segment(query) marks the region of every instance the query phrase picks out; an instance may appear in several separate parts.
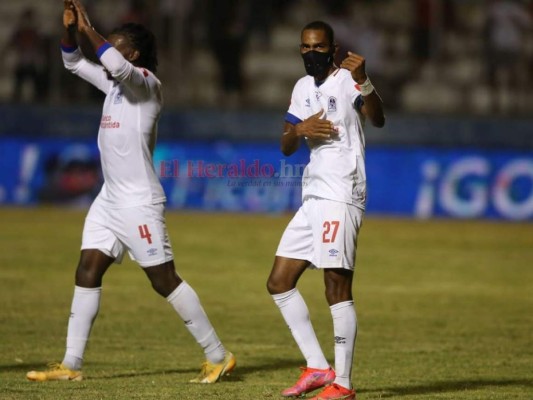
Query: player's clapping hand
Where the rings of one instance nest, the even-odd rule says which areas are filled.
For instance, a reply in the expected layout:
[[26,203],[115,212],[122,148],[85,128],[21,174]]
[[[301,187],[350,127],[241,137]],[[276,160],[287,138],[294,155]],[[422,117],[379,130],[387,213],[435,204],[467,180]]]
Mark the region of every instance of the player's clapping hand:
[[92,27],[87,13],[85,8],[82,3],[78,0],[71,0],[72,3],[76,12],[78,31],[81,32],[85,31],[87,29],[91,29]]
[[323,113],[324,115],[324,110],[320,110],[319,112],[313,115],[295,126],[296,132],[298,136],[304,136],[309,139],[318,140],[327,140],[332,138],[338,136],[338,132],[336,131],[334,126],[332,122],[326,119],[322,119]]
[[349,70],[354,80],[355,81],[360,84],[364,83],[366,81],[367,77],[365,69],[365,58],[355,53],[349,51],[347,56],[341,63],[340,67]]
[[73,28],[76,24],[76,15],[74,5],[73,5],[71,0],[64,0],[64,1],[63,24],[66,29]]

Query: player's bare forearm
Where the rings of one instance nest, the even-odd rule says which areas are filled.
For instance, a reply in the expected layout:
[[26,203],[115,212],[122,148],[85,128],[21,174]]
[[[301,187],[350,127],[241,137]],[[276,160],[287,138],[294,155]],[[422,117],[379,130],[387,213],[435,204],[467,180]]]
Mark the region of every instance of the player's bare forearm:
[[369,118],[373,125],[377,127],[382,127],[385,123],[385,117],[384,115],[382,101],[375,89],[372,90],[373,87],[368,79],[365,68],[365,58],[355,53],[348,51],[348,55],[341,63],[340,67],[349,70],[355,82],[362,87],[365,85],[370,86],[366,89],[373,91],[364,96],[364,104],[361,111],[365,116]]
[[77,47],[76,32],[77,26],[77,20],[75,11],[74,6],[70,0],[64,0],[63,22],[64,30],[62,39],[62,43],[70,47]]
[[76,36],[75,27],[68,27],[70,28],[65,28],[64,31],[61,41],[64,45],[71,47],[77,47],[77,41]]
[[105,39],[97,32],[93,28],[85,8],[82,3],[78,0],[71,0],[75,10],[76,14],[78,31],[82,34],[86,36],[91,44],[95,51],[97,51],[101,45],[105,43]]
[[297,133],[294,125],[286,122],[284,126],[284,132],[281,139],[281,150],[284,155],[288,156],[296,152],[299,147],[300,142],[300,138]]
[[82,31],[83,34],[87,37],[93,48],[96,52],[100,47],[100,46],[106,42],[106,40],[97,32],[91,27],[84,27]]
[[362,113],[368,118],[369,118],[372,124],[377,127],[383,127],[385,124],[385,117],[383,109],[383,105],[382,101],[380,97],[374,89],[370,94],[364,97],[364,104],[362,108]]

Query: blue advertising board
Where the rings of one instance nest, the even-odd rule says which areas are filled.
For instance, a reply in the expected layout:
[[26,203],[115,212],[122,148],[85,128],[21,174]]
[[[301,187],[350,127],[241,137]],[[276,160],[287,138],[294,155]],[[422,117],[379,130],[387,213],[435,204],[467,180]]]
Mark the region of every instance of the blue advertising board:
[[433,216],[461,218],[500,218],[514,220],[533,220],[533,155],[529,152],[450,149],[426,149],[372,148],[367,151],[367,169],[369,192],[369,211],[415,216],[421,218],[428,218]]
[[[532,152],[462,149],[416,148],[372,146],[367,149],[368,203],[367,212],[420,218],[441,217],[466,218],[493,218],[513,220],[533,220],[533,156]],[[205,142],[186,141],[178,142],[163,141],[158,145],[154,158],[154,165],[167,195],[169,208],[179,208],[214,211],[275,212],[294,211],[301,203],[301,175],[309,157],[308,151],[303,148],[289,158],[280,153],[278,143],[236,142],[223,141]],[[98,192],[102,180],[98,160],[98,150],[94,141],[85,140],[53,139],[36,140],[12,138],[0,138],[0,204],[27,205],[52,202],[62,204],[88,205]]]

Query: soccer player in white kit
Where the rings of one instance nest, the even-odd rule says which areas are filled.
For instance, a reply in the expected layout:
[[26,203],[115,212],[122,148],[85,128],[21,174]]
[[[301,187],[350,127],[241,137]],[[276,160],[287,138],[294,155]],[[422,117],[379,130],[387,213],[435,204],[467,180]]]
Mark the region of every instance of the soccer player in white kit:
[[[324,387],[312,400],[355,399],[356,394],[351,382],[351,374],[357,326],[352,290],[357,238],[362,222],[366,199],[366,184],[363,125],[367,118],[374,126],[383,127],[385,120],[381,99],[374,89],[365,72],[365,59],[350,51],[339,67],[333,63],[337,49],[332,28],[326,22],[314,21],[302,29],[300,49],[307,75],[299,80],[294,87],[281,141],[282,152],[288,156],[297,150],[301,137],[305,138],[310,149],[310,159],[302,178],[302,205],[288,225],[280,241],[272,270],[267,283],[268,290],[279,309],[305,359],[307,364],[296,384],[281,393],[286,397],[296,397]],[[311,323],[308,309],[296,286],[301,275],[308,268],[323,269],[327,301],[333,318],[335,362],[333,370],[325,358]]]
[[[80,380],[84,352],[94,320],[99,308],[103,275],[112,263],[120,263],[125,251],[142,267],[156,292],[165,297],[185,323],[186,327],[203,349],[206,357],[199,375],[190,381],[196,383],[214,383],[222,376],[232,371],[236,364],[234,355],[225,349],[207,317],[194,290],[178,276],[175,270],[172,251],[164,219],[164,192],[153,167],[152,156],[156,140],[158,120],[162,105],[161,83],[154,74],[157,64],[155,39],[152,33],[139,24],[126,24],[114,30],[107,41],[92,28],[83,5],[77,0],[65,0],[64,18],[65,32],[62,41],[63,61],[67,69],[94,85],[106,94],[98,138],[104,182],[102,189],[89,210],[84,226],[80,259],[75,278],[75,287],[68,327],[65,356],[62,362],[45,371],[30,371],[26,378],[35,381],[60,380]],[[76,27],[92,44],[103,66],[96,65],[85,58],[77,46],[75,34]]]

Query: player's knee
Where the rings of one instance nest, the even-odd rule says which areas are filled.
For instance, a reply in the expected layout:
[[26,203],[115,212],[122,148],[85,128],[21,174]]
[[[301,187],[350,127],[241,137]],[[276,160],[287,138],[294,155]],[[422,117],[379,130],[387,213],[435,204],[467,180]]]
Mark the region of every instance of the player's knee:
[[96,268],[90,266],[92,265],[80,261],[76,271],[76,277],[75,281],[77,286],[92,288],[93,287],[100,287],[102,284],[102,280],[103,274]]
[[266,286],[267,290],[271,295],[284,293],[294,288],[295,287],[291,285],[278,279],[273,279],[275,278],[271,277],[267,280]]
[[89,288],[100,287],[102,284],[102,279],[109,266],[113,263],[114,259],[106,255],[98,250],[90,249],[88,250],[82,250],[76,273],[76,285]]
[[157,292],[157,293],[163,297],[168,297],[172,292],[175,288],[172,287],[169,282],[164,281],[164,280],[155,279],[151,281],[152,288]]
[[350,289],[345,287],[327,287],[325,291],[325,296],[329,306],[339,303],[347,301],[351,301],[353,298],[352,293]]
[[276,284],[273,281],[272,283],[272,279],[268,279],[266,285],[267,290],[271,295],[276,294],[278,293]]
[[179,285],[183,281],[175,274],[167,274],[169,275],[162,274],[153,275],[149,276],[151,283],[153,289],[160,295],[165,298],[169,296]]

